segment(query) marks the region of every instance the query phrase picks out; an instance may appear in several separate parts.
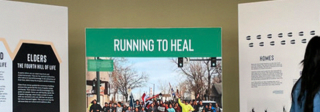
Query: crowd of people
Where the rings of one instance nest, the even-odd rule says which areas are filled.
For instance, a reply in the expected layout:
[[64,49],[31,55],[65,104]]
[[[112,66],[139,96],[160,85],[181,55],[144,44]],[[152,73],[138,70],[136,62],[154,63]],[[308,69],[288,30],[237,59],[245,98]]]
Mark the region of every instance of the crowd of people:
[[199,100],[197,96],[197,100],[187,101],[185,100],[181,101],[180,98],[173,100],[163,102],[162,100],[158,101],[155,99],[152,101],[153,103],[146,105],[141,102],[138,100],[136,100],[135,104],[131,106],[127,106],[126,104],[120,102],[116,103],[108,103],[106,102],[103,108],[98,104],[97,104],[96,100],[92,101],[92,103],[89,109],[89,112],[221,112],[221,110],[218,104],[217,103],[213,104],[209,103],[211,104],[206,105],[202,103],[202,100]]

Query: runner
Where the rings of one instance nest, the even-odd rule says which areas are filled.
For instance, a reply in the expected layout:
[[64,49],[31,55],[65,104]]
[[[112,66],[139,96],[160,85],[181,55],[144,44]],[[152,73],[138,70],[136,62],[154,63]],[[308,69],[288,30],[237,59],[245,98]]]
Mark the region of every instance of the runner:
[[178,102],[179,104],[182,108],[182,112],[187,112],[194,111],[193,107],[191,105],[187,105],[181,102],[180,98],[180,94],[178,97]]

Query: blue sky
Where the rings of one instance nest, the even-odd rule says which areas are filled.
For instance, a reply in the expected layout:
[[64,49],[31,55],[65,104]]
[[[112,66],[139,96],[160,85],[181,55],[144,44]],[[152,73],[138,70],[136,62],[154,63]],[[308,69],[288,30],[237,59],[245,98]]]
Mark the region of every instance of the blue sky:
[[172,58],[127,58],[129,62],[130,62],[133,64],[133,68],[139,73],[144,72],[148,74],[149,75],[149,79],[145,86],[140,88],[133,89],[132,92],[134,96],[135,99],[140,98],[143,93],[145,92],[149,93],[149,88],[153,88],[153,84],[155,84],[155,94],[161,93],[158,87],[159,83],[159,80],[163,82],[162,83],[166,82],[169,90],[169,82],[170,82],[172,86],[177,85],[181,78],[181,75],[175,70],[178,68],[177,65],[170,60]]

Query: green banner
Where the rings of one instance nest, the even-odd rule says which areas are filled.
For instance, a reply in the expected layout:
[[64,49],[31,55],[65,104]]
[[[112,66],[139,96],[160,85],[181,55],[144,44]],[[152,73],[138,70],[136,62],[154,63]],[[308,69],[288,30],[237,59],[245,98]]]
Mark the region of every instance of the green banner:
[[99,60],[92,59],[88,59],[87,62],[87,67],[88,71],[113,71],[113,60],[103,60],[99,59]]
[[86,28],[86,56],[89,57],[221,57],[221,28]]

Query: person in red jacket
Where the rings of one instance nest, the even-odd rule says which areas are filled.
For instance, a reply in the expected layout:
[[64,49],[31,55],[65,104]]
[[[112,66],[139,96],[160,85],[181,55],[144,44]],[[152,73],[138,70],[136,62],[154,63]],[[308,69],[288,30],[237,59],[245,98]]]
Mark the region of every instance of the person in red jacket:
[[177,112],[181,112],[181,108],[179,106],[177,102],[174,107],[175,111]]

